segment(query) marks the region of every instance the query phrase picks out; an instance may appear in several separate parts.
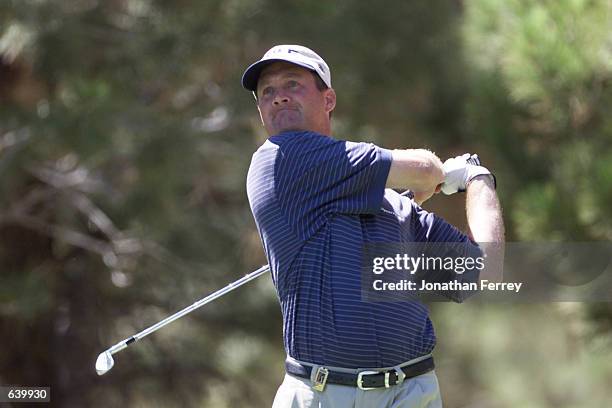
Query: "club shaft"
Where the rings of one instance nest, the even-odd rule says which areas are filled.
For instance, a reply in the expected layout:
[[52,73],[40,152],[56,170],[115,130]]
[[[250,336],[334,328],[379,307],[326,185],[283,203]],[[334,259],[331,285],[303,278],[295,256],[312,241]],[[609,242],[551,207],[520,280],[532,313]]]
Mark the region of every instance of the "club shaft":
[[264,265],[258,269],[229,284],[223,288],[213,293],[185,308],[136,334],[120,342],[108,349],[108,351],[112,354],[122,350],[132,343],[143,338],[178,319],[206,304],[218,298],[269,271],[269,265]]

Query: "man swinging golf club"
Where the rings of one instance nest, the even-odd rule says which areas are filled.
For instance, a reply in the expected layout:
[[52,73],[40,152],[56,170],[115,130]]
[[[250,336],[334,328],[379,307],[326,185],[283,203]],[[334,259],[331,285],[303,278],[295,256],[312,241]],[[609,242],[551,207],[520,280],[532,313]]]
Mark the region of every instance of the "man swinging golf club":
[[[254,154],[247,177],[247,188],[250,205],[262,240],[282,309],[287,374],[276,395],[273,407],[369,407],[442,407],[441,399],[431,354],[435,344],[435,335],[426,307],[419,302],[368,302],[361,299],[361,275],[362,247],[369,242],[463,242],[470,255],[479,256],[481,250],[469,237],[437,216],[421,209],[420,205],[441,188],[445,194],[467,191],[467,220],[475,242],[503,242],[503,226],[492,174],[469,154],[449,160],[443,165],[433,153],[425,150],[388,150],[372,144],[343,141],[331,138],[331,118],[336,102],[330,71],[324,60],[310,49],[295,45],[278,45],[244,71],[241,85],[254,93],[263,125],[270,136]],[[390,188],[411,189],[414,199],[399,194]]]

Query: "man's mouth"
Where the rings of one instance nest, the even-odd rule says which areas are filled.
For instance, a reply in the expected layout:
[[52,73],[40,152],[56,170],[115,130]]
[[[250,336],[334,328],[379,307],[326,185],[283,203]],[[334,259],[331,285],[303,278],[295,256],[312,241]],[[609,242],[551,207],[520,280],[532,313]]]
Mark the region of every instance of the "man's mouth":
[[286,107],[287,108],[282,108],[277,110],[274,114],[274,116],[275,116],[282,112],[291,111],[297,111],[297,109],[296,108],[292,108]]
[[272,120],[276,121],[280,120],[282,121],[287,120],[292,121],[296,119],[295,115],[299,115],[299,110],[295,108],[281,108],[273,113]]

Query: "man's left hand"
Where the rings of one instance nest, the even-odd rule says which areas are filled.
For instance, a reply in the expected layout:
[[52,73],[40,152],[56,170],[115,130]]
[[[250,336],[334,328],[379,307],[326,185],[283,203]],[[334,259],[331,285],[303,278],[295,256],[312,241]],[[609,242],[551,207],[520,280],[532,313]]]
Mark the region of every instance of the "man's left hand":
[[441,189],[444,194],[449,195],[459,192],[464,192],[468,183],[475,177],[481,175],[489,175],[493,177],[490,171],[484,167],[480,165],[479,155],[467,153],[463,155],[448,159],[444,162],[443,167],[445,174],[445,178],[444,182],[441,186]]

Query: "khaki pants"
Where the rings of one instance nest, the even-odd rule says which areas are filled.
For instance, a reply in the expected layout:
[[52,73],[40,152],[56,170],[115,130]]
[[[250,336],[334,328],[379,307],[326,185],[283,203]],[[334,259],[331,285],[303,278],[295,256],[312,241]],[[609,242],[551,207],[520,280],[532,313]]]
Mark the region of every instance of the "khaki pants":
[[310,380],[286,374],[283,382],[277,392],[272,408],[441,408],[442,404],[438,382],[434,370],[425,374],[405,380],[402,384],[390,387],[364,391],[356,387],[331,384],[327,384],[323,392],[319,392],[312,389]]

